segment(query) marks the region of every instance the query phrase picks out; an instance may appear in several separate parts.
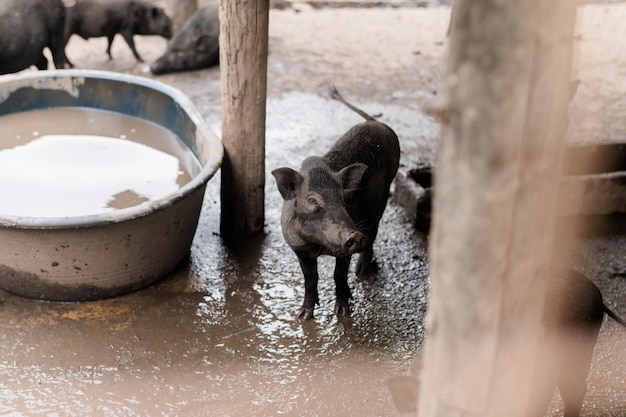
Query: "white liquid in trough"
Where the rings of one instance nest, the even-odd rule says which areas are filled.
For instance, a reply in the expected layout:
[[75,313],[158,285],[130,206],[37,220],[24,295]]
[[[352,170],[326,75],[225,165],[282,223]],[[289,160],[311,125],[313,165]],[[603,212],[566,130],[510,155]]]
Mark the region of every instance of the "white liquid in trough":
[[100,214],[152,202],[174,192],[189,181],[200,167],[191,152],[173,132],[150,122],[116,113],[80,108],[64,108],[20,113],[0,117],[0,214],[35,217],[64,217]]

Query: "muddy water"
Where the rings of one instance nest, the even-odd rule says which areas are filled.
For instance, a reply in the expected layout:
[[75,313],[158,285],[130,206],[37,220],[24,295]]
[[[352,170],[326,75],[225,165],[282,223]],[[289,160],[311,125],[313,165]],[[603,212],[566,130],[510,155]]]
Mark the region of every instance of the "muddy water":
[[[320,303],[315,321],[304,323],[295,318],[304,293],[298,264],[283,241],[274,218],[265,237],[229,248],[222,245],[216,230],[214,194],[209,195],[189,264],[182,266],[172,277],[145,290],[116,299],[78,304],[42,303],[2,294],[1,314],[12,319],[0,321],[0,416],[62,415],[67,416],[353,416],[389,416],[393,414],[384,382],[388,376],[404,372],[423,335],[420,319],[426,300],[426,267],[422,253],[387,254],[380,247],[399,244],[402,239],[415,239],[410,231],[392,230],[381,232],[378,258],[380,269],[372,281],[360,282],[350,278],[355,298],[352,320],[338,321],[333,313],[332,265],[329,258],[321,261]],[[395,206],[386,213],[387,222],[401,221],[403,214]]]
[[56,217],[89,215],[117,210],[154,201],[177,190],[191,179],[190,172],[198,171],[199,165],[189,150],[174,133],[153,123],[116,113],[84,108],[59,108],[18,113],[0,117],[2,140],[0,144],[0,196],[0,214],[40,217]]
[[[219,235],[219,176],[210,180],[189,261],[170,277],[142,291],[109,300],[76,304],[47,303],[24,299],[0,292],[0,395],[0,416],[281,416],[391,416],[395,415],[385,383],[387,377],[405,372],[423,338],[423,320],[428,289],[425,236],[413,231],[401,209],[392,203],[387,207],[375,246],[378,271],[369,281],[358,281],[352,273],[348,279],[354,295],[352,320],[338,321],[334,314],[333,258],[320,258],[320,301],[314,321],[302,322],[296,317],[304,296],[303,279],[297,260],[281,235],[279,220],[282,201],[269,170],[282,165],[297,166],[304,156],[323,152],[359,118],[331,101],[315,95],[291,94],[268,102],[266,204],[265,236],[227,247]],[[410,130],[428,131],[435,124],[417,112],[400,113],[397,108],[385,107],[385,112],[404,137]]]

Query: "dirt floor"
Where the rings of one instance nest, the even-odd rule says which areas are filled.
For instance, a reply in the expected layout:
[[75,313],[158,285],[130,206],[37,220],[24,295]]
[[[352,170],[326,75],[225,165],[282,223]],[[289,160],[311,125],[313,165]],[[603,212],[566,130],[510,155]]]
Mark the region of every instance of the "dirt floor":
[[[119,298],[87,303],[51,303],[29,300],[0,292],[0,416],[395,416],[385,382],[389,376],[405,373],[422,342],[428,288],[427,237],[413,230],[405,213],[391,201],[388,206],[375,247],[379,271],[371,281],[349,280],[355,296],[351,321],[338,321],[333,314],[334,289],[331,258],[321,260],[320,301],[315,321],[303,323],[295,317],[304,294],[300,270],[295,257],[282,238],[279,221],[281,199],[269,170],[282,166],[296,167],[305,156],[322,153],[360,118],[327,97],[326,88],[332,81],[349,99],[394,128],[401,140],[403,168],[436,160],[437,123],[424,112],[440,97],[450,7],[434,2],[396,2],[404,7],[319,7],[303,2],[270,13],[270,52],[268,65],[266,235],[228,248],[219,235],[219,174],[209,185],[189,261],[169,277],[148,288]],[[580,6],[577,77],[583,81],[572,104],[571,141],[624,140],[626,129],[623,117],[626,108],[626,5],[618,3]],[[574,264],[598,283],[612,309],[626,317],[626,277],[625,234],[617,233],[573,241],[564,239],[561,249]],[[594,361],[584,416],[626,416],[626,394],[623,390],[626,374],[626,330],[605,322]],[[160,56],[167,43],[159,37],[137,37],[137,48],[147,63],[137,63],[120,37],[115,40],[112,61],[105,55],[105,39],[84,40],[73,37],[66,52],[77,67],[126,72],[151,77],[147,64]],[[221,128],[219,68],[157,77],[188,94],[218,134]],[[560,403],[556,400],[550,415],[559,415]]]

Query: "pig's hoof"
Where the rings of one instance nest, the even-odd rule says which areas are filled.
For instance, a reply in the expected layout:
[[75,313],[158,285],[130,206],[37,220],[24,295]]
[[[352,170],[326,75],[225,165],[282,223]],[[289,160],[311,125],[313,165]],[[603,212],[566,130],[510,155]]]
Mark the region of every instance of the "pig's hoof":
[[346,318],[350,316],[350,307],[348,302],[347,301],[341,302],[343,301],[337,301],[335,305],[335,314],[339,317],[341,317]]
[[374,260],[365,265],[357,265],[357,268],[355,272],[357,279],[364,281],[374,281],[376,278],[376,274],[378,271],[378,263]]
[[366,281],[373,277],[379,269],[378,264],[375,259],[365,264],[358,263],[355,273],[358,279],[361,280]]
[[302,319],[303,320],[310,320],[314,318],[314,309],[312,308],[302,307],[298,316],[298,318]]

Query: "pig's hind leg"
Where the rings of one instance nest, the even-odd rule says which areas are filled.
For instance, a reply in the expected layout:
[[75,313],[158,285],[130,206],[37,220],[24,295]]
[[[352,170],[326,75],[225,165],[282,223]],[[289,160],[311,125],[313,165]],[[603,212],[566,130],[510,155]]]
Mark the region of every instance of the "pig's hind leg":
[[367,278],[370,274],[376,270],[375,264],[373,261],[373,243],[368,243],[364,250],[361,253],[358,260],[355,273],[359,279],[363,279]]
[[579,417],[587,390],[587,384],[586,382],[591,365],[594,347],[596,342],[599,326],[595,329],[589,329],[588,333],[572,337],[565,346],[565,352],[563,353],[567,359],[562,368],[558,383],[559,390],[564,403],[564,417]]
[[355,274],[360,279],[365,279],[377,270],[377,265],[374,259],[374,242],[376,238],[378,229],[378,222],[376,222],[374,226],[365,231],[367,238],[367,243],[360,255],[357,264]]
[[137,61],[141,62],[145,62],[143,60],[138,53],[134,42],[133,33],[123,32],[122,35],[124,39],[128,45]]
[[377,265],[374,259],[373,246],[378,232],[379,224],[386,206],[386,200],[385,203],[378,207],[369,221],[364,222],[366,226],[368,224],[362,232],[367,236],[367,243],[360,255],[356,268],[356,276],[360,279],[365,279],[377,270]]

